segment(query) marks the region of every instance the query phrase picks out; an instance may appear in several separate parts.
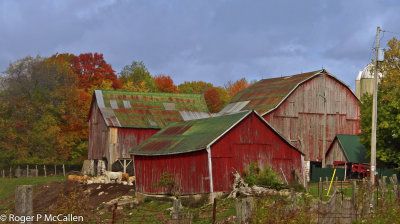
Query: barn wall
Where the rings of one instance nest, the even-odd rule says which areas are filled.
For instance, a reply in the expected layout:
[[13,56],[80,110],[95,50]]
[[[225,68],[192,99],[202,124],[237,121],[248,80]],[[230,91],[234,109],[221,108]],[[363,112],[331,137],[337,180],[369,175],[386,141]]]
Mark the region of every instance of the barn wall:
[[88,159],[101,159],[106,156],[106,150],[108,143],[108,130],[97,104],[95,100],[94,102],[90,112],[89,121],[89,128],[88,151]]
[[159,182],[162,173],[166,172],[174,175],[176,183],[183,188],[182,194],[206,193],[210,191],[210,187],[207,154],[206,150],[167,156],[140,156],[136,155],[134,158],[136,177],[136,190],[143,193],[160,194],[167,193],[167,188],[153,186]]
[[236,170],[242,174],[244,168],[248,167],[251,161],[256,161],[261,168],[268,164],[274,170],[280,173],[281,167],[289,181],[294,179],[293,170],[297,170],[302,175],[301,154],[288,144],[259,118],[255,114],[251,114],[230,131],[213,145],[211,147],[214,191],[230,191],[233,180],[233,172]]
[[130,156],[129,151],[130,151],[136,146],[137,146],[149,138],[160,130],[161,129],[157,129],[135,128],[118,128],[118,154],[119,158],[130,158]]
[[333,165],[333,162],[336,161],[346,161],[348,162],[343,153],[343,151],[341,148],[338,140],[335,140],[332,146],[332,147],[326,157],[326,164],[329,165]]
[[275,110],[265,115],[264,118],[285,137],[305,153],[305,160],[318,161],[322,161],[323,151],[322,152],[323,142],[324,108],[324,100],[320,95],[326,93],[327,103],[327,137],[326,148],[330,145],[336,134],[359,134],[361,130],[359,125],[360,113],[360,108],[358,104],[358,100],[347,87],[336,80],[327,75],[320,75],[306,82],[300,86]]

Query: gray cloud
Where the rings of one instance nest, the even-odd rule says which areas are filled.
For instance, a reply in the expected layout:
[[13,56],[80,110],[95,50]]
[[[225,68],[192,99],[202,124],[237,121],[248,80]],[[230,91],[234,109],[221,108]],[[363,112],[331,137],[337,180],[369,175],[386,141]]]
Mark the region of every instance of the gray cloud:
[[[366,0],[348,1],[311,0],[307,1],[235,1],[231,0],[205,1],[156,0],[152,1],[130,1],[126,0],[114,1],[53,1],[49,0],[35,1],[20,1],[2,0],[0,4],[0,45],[0,71],[4,71],[11,62],[29,55],[49,56],[53,54],[66,52],[76,54],[90,52],[103,53],[106,59],[117,72],[134,60],[143,61],[153,75],[160,73],[170,75],[179,83],[188,80],[202,80],[222,85],[227,81],[245,77],[251,80],[291,74],[325,68],[352,87],[357,74],[373,57],[372,50],[376,27],[379,25],[388,30],[400,33],[399,14],[400,4],[393,0],[381,1]],[[382,43],[386,42],[392,37],[386,33]]]

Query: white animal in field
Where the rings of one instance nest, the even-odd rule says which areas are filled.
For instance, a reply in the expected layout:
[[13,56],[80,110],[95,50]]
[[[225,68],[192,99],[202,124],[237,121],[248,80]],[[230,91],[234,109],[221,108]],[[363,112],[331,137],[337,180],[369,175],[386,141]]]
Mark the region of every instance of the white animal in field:
[[117,172],[105,171],[104,174],[107,178],[107,182],[109,182],[113,181],[117,183],[121,183],[122,179],[122,172]]

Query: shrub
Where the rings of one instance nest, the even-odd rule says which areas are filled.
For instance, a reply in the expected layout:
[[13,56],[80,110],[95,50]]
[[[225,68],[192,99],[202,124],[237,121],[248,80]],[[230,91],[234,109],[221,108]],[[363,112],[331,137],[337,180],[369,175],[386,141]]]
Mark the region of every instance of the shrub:
[[265,186],[270,188],[279,190],[287,187],[285,186],[287,185],[282,184],[280,179],[277,177],[278,173],[274,171],[267,165],[261,170],[258,165],[258,164],[252,161],[249,167],[244,170],[244,181],[249,184],[249,186],[257,185],[260,186]]
[[153,186],[161,187],[165,187],[168,194],[176,196],[179,196],[181,193],[181,189],[179,185],[177,184],[176,183],[173,174],[169,174],[168,172],[163,172],[158,183]]

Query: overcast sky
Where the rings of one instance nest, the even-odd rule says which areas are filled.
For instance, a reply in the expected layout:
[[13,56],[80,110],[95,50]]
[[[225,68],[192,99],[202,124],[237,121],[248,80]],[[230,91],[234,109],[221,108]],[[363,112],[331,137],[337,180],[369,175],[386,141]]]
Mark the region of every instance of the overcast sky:
[[[251,80],[295,74],[325,68],[354,89],[356,75],[374,58],[373,47],[377,26],[381,26],[384,30],[400,33],[400,3],[396,0],[334,0],[309,0],[297,1],[293,0],[267,1],[201,0],[197,1],[161,0],[122,1],[102,0],[40,0],[32,1],[0,0],[0,71],[6,70],[9,64],[23,57],[40,55],[46,57],[56,53],[70,53],[77,54],[91,52],[103,53],[106,60],[118,74],[123,67],[134,61],[143,61],[152,75],[161,74],[170,75],[178,84],[184,81],[199,80],[221,85],[230,80],[236,80],[244,77]],[[383,47],[396,34],[385,32],[382,41]]]

